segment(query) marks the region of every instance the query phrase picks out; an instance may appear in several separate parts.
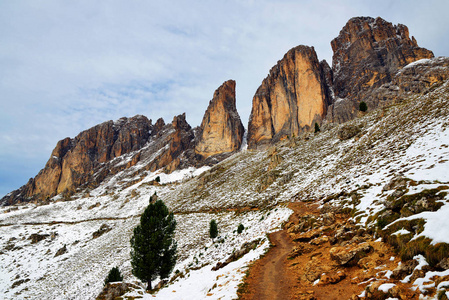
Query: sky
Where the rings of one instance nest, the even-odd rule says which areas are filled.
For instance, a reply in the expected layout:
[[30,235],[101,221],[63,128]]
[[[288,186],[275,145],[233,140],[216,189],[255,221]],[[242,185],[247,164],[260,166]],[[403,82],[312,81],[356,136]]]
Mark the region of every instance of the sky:
[[420,46],[433,51],[436,56],[449,56],[449,19],[447,15],[449,4],[448,0],[410,1],[401,0],[355,1],[219,0],[162,1],[114,0],[97,1],[85,0],[20,0],[14,1],[0,0],[0,197],[23,185],[43,168],[58,140],[68,137],[74,137],[80,132],[102,122],[142,114],[155,121],[162,116],[167,123],[176,115],[186,113],[187,120],[192,127],[199,125],[216,88],[229,79],[236,80],[237,108],[246,129],[251,109],[252,97],[272,66],[290,49],[298,45],[314,46],[320,60],[325,59],[331,64],[332,54],[330,43],[350,18],[358,16],[381,17],[394,24],[405,24]]

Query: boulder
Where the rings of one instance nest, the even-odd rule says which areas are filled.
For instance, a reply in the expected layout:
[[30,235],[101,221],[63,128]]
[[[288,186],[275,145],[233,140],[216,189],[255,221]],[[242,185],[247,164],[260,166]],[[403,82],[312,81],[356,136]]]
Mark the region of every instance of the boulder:
[[359,127],[355,125],[351,124],[345,124],[338,130],[337,134],[339,139],[343,141],[346,140],[347,140],[355,136],[361,131]]
[[351,265],[356,264],[359,260],[367,255],[373,248],[368,243],[364,243],[359,245],[351,245],[344,247],[335,247],[330,249],[330,255],[332,259],[336,261],[340,265]]
[[67,248],[65,244],[62,248],[58,249],[54,257],[55,257],[65,254],[67,252]]

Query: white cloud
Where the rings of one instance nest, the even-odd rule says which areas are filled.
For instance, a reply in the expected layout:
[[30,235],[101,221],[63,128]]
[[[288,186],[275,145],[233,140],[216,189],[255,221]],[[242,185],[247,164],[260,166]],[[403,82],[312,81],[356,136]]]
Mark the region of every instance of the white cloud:
[[[239,112],[246,127],[251,107],[252,96],[271,67],[291,48],[300,44],[314,46],[320,59],[331,61],[330,43],[350,17],[361,15],[380,16],[394,23],[405,23],[422,46],[428,47],[438,55],[447,54],[449,49],[447,39],[441,38],[448,33],[447,1],[377,1],[375,6],[368,1],[169,1],[28,1],[1,1],[0,6],[0,110],[0,158],[12,160],[35,157],[44,162],[58,140],[68,136],[74,137],[80,131],[107,120],[138,114],[143,114],[154,120],[162,116],[168,123],[174,115],[186,112],[191,126],[198,126],[215,89],[227,79],[235,79],[237,83],[237,103]],[[27,179],[37,173],[37,169],[17,179],[16,186],[0,186],[0,195],[25,183]]]

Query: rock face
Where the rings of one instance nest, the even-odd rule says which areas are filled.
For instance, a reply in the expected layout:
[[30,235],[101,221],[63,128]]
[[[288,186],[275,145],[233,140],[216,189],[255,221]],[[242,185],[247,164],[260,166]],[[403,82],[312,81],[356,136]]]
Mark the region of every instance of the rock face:
[[234,80],[228,80],[221,85],[215,92],[213,98],[210,102],[202,121],[199,131],[195,152],[200,155],[206,158],[213,155],[236,151],[240,148],[243,139],[244,129],[238,113],[236,107],[235,86],[236,84]]
[[[146,165],[142,169],[153,170],[166,167],[168,171],[173,171],[179,164],[178,156],[186,150],[192,148],[194,135],[193,131],[186,121],[185,114],[174,118],[172,124],[165,125],[164,119],[159,119],[155,125],[144,116],[138,115],[131,118],[122,118],[114,122],[110,121],[100,124],[82,132],[73,139],[67,138],[59,141],[46,165],[35,178],[30,179],[28,183],[2,199],[2,203],[8,205],[28,201],[44,201],[49,197],[62,193],[72,194],[77,188],[82,186],[91,188],[95,187],[108,176],[135,165],[140,162]],[[125,154],[132,155],[127,158]],[[120,158],[116,163],[115,158]],[[153,156],[157,152],[159,156]],[[144,148],[146,144],[148,149]]]
[[[347,101],[339,101],[333,121],[338,122],[343,122],[356,116],[358,103],[364,99],[367,92],[391,81],[394,74],[401,68],[410,63],[421,59],[433,57],[433,53],[427,49],[419,47],[414,37],[410,39],[408,28],[403,24],[394,25],[379,17],[375,19],[370,17],[357,17],[349,20],[331,44],[334,53],[332,67],[334,79],[333,84],[333,90],[337,98],[345,99]],[[368,107],[373,107],[376,103],[368,103]]]
[[297,135],[301,132],[310,129],[316,122],[320,124],[325,115],[329,102],[323,67],[319,62],[313,47],[299,46],[287,52],[284,57],[270,71],[268,77],[263,80],[262,84],[257,90],[253,100],[253,104],[248,129],[248,148],[263,148],[272,143],[293,135]]
[[149,139],[149,132],[152,126],[150,120],[143,116],[138,115],[132,118],[122,118],[115,122],[111,121],[100,124],[82,132],[75,139],[66,138],[58,142],[49,159],[46,165],[35,178],[30,180],[22,189],[21,196],[24,198],[31,198],[35,197],[44,198],[53,196],[66,191],[72,191],[77,187],[84,183],[87,177],[97,165],[107,162],[126,153],[139,149]]

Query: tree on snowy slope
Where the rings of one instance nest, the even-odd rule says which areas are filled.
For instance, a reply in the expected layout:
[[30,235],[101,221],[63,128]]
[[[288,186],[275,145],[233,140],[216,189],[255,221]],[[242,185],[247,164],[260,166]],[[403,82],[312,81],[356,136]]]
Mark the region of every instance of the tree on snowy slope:
[[168,278],[176,262],[177,256],[177,244],[173,237],[176,225],[176,221],[172,212],[171,213],[161,199],[148,205],[141,217],[139,225],[134,229],[134,233],[131,239],[131,257],[132,273],[143,282],[147,282],[147,290],[152,290],[151,281],[160,276],[161,279]]
[[213,241],[218,235],[218,227],[216,222],[217,221],[213,219],[213,220],[210,221],[210,227],[209,232],[210,236],[212,239]]

